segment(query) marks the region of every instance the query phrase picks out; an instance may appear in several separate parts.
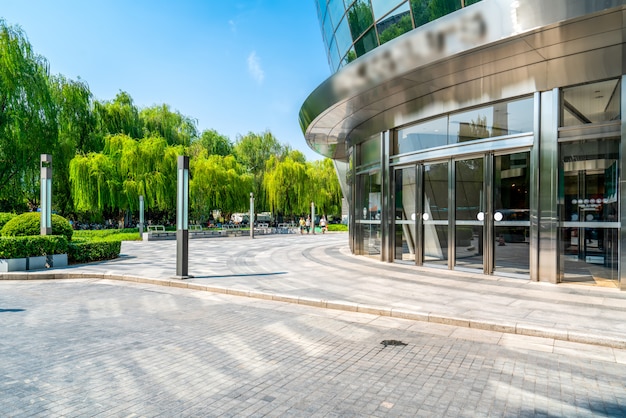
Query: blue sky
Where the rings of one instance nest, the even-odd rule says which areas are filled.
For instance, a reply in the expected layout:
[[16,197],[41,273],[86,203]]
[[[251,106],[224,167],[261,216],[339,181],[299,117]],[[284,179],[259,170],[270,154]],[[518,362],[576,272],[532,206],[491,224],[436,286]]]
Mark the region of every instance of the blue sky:
[[214,129],[235,141],[237,136],[269,129],[280,141],[304,152],[308,160],[322,158],[307,147],[298,123],[298,112],[305,98],[330,75],[313,0],[0,0],[0,15],[8,24],[21,26],[35,51],[49,60],[51,73],[86,81],[96,100],[112,100],[120,90],[128,92],[139,108],[165,103],[185,115],[197,119],[199,130]]

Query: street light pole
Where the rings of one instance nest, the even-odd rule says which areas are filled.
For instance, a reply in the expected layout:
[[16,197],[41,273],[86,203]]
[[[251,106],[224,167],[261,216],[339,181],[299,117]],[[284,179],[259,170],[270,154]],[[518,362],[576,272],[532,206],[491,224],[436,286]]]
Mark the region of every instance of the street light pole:
[[176,233],[177,249],[177,255],[176,274],[177,278],[184,279],[192,277],[188,275],[188,255],[189,251],[188,244],[189,233],[188,228],[188,207],[189,185],[189,156],[178,156],[178,163],[177,188],[177,229]]
[[250,238],[254,240],[254,196],[252,192],[250,192],[250,209],[249,216],[250,222],[249,220],[250,230]]
[[142,194],[140,197],[139,195],[139,223],[138,227],[140,236],[141,238],[143,233],[144,227],[144,198]]
[[52,233],[51,213],[52,181],[52,156],[49,154],[41,154],[40,159],[41,182],[40,183],[40,235],[51,235]]

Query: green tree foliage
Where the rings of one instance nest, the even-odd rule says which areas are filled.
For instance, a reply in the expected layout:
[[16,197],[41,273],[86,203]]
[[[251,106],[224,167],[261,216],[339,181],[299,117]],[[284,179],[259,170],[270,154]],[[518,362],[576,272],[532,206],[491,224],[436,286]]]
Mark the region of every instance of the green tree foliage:
[[271,156],[267,163],[267,170],[263,182],[266,193],[270,211],[275,214],[295,214],[306,213],[311,200],[310,185],[307,176],[307,167],[305,163],[295,160],[288,156],[281,160],[275,156]]
[[253,185],[253,176],[246,172],[245,168],[232,156],[210,155],[205,153],[191,160],[190,165],[191,176],[190,183],[190,213],[196,219],[203,219],[207,218],[211,210],[219,209],[225,216],[235,212],[245,211],[249,203],[249,195]]
[[140,120],[144,130],[143,137],[156,136],[163,137],[169,145],[178,145],[189,146],[193,140],[198,136],[196,125],[197,121],[182,114],[176,111],[172,111],[168,105],[164,104],[142,109],[139,114]]
[[379,33],[379,39],[381,45],[413,29],[410,12],[409,14],[408,10],[398,21],[390,25],[384,30]]
[[134,104],[130,95],[126,92],[120,91],[116,96],[114,100],[110,102],[104,101],[96,101],[94,105],[94,111],[96,118],[96,129],[99,135],[104,136],[109,135],[124,134],[136,139],[143,137],[143,127],[139,115],[139,110]]
[[33,206],[38,199],[38,187],[33,184],[33,179],[38,177],[40,153],[53,153],[57,138],[56,111],[49,87],[48,63],[44,58],[34,53],[25,35],[20,28],[7,25],[4,20],[0,20],[0,208],[4,210],[24,210],[27,199]]
[[58,132],[57,145],[53,154],[53,190],[54,206],[62,213],[72,213],[73,205],[69,177],[69,162],[77,152],[87,152],[98,151],[103,147],[99,137],[94,134],[95,120],[92,111],[92,96],[87,84],[80,80],[69,80],[62,76],[52,76],[51,81],[51,91],[57,110],[57,120]]
[[266,163],[272,156],[282,158],[285,154],[285,147],[279,143],[279,142],[270,131],[266,131],[261,134],[249,133],[245,136],[239,137],[235,144],[234,149],[235,155],[237,159],[254,177],[253,192],[255,196],[255,205],[259,208],[268,208],[265,191],[263,187],[263,180]]
[[342,193],[340,185],[332,159],[327,158],[322,160],[312,162],[308,164],[307,176],[310,180],[312,189],[312,195],[311,200],[315,202],[318,213],[327,214],[341,214],[341,208]]
[[211,129],[212,130],[204,130],[199,138],[194,143],[207,151],[209,155],[218,155],[222,156],[233,155],[234,151],[233,145],[229,138],[220,134],[216,131]]
[[177,158],[185,152],[183,146],[169,146],[162,137],[152,137],[136,140],[126,135],[121,134],[107,137],[105,147],[102,153],[92,153],[85,155],[78,155],[70,162],[70,178],[76,211],[94,213],[100,215],[106,211],[134,211],[138,209],[139,196],[143,194],[146,209],[153,208],[163,211],[174,210],[176,203],[176,180]]

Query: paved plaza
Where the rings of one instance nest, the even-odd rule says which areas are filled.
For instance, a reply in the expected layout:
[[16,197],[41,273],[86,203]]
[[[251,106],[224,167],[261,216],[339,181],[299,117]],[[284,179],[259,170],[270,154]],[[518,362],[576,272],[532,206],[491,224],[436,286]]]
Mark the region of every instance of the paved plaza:
[[[3,274],[0,285],[0,416],[165,416],[585,416],[626,416],[626,351],[623,346],[626,320],[626,296],[617,290],[572,285],[558,286],[521,280],[416,269],[408,266],[375,262],[350,255],[345,234],[190,240],[189,273],[195,277],[184,281],[175,278],[175,242],[125,242],[119,260],[18,275]],[[383,341],[400,341],[406,345],[381,345]]]

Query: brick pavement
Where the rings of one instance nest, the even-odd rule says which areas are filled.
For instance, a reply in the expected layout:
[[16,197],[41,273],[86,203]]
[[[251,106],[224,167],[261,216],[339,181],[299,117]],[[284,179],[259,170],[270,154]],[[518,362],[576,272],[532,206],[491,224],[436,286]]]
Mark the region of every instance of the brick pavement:
[[[0,281],[0,410],[3,416],[17,417],[56,416],[209,416],[412,416],[622,416],[626,414],[626,351],[556,340],[307,306],[184,289],[118,281],[85,279],[57,281]],[[382,347],[380,340],[398,339],[409,345]]]

